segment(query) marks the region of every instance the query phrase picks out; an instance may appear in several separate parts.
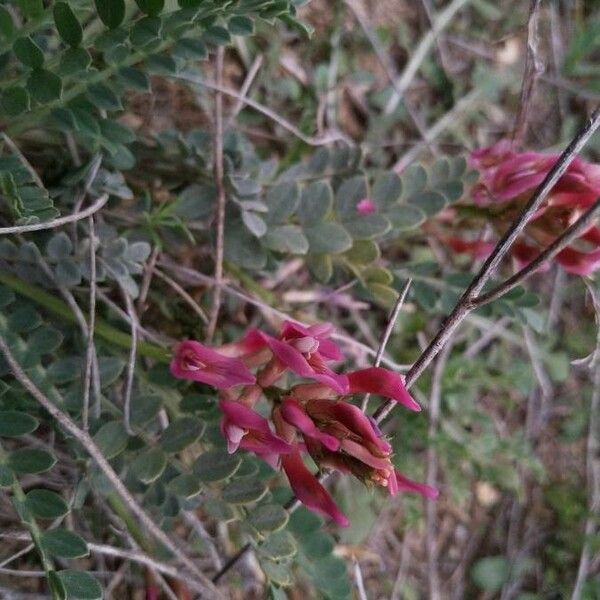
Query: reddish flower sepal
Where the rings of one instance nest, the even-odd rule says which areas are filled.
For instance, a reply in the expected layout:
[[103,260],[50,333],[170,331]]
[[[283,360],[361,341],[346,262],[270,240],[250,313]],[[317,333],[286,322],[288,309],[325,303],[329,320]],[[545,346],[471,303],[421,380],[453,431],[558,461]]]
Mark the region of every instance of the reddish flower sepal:
[[397,470],[396,469],[393,475],[389,480],[388,485],[391,495],[395,495],[399,492],[411,492],[421,494],[422,496],[432,500],[436,499],[439,495],[439,491],[431,486],[409,479]]
[[177,378],[191,380],[207,384],[219,389],[227,389],[239,385],[253,384],[255,380],[254,376],[243,363],[240,359],[225,356],[195,341],[184,341],[177,345],[170,367],[172,375]]
[[309,509],[320,513],[330,517],[341,527],[345,527],[349,526],[349,520],[339,509],[330,495],[327,491],[305,465],[299,453],[294,452],[281,457],[282,466],[290,483],[290,485],[296,497]]
[[270,428],[269,421],[240,402],[222,399],[218,402],[223,415],[221,430],[227,442],[229,453],[233,453],[239,448],[253,452],[264,458],[270,464],[274,461],[269,457],[277,457],[282,454],[291,452],[292,448],[290,444],[273,433]]
[[372,367],[354,372],[348,374],[348,378],[350,386],[350,393],[372,393],[387,397],[395,400],[410,410],[417,412],[421,411],[421,407],[411,396],[405,386],[401,376],[387,369],[380,367]]

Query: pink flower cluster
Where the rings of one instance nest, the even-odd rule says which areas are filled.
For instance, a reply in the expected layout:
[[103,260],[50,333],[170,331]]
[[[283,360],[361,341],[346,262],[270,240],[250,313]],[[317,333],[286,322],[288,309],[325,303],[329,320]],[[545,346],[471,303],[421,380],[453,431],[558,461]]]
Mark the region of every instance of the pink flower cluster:
[[[308,454],[319,467],[352,474],[365,483],[386,487],[393,496],[400,491],[415,491],[431,499],[438,495],[435,489],[409,479],[396,470],[392,462],[392,448],[374,421],[348,400],[352,394],[373,393],[391,398],[413,411],[419,411],[420,407],[408,392],[400,376],[384,368],[373,367],[342,374],[334,372],[327,363],[342,359],[341,351],[330,338],[333,328],[328,323],[307,327],[286,320],[277,338],[255,329],[250,330],[239,341],[211,349],[196,341],[183,341],[177,347],[171,365],[171,372],[175,377],[204,383],[220,390],[219,406],[222,412],[221,429],[230,454],[240,449],[252,452],[275,468],[283,469],[297,498],[310,509],[329,516],[341,526],[348,526],[348,520],[306,464],[302,456]],[[286,391],[274,386],[287,372],[310,382],[299,382]],[[263,395],[273,400],[269,421],[254,409]]]
[[[480,173],[480,181],[473,190],[473,200],[488,214],[488,222],[502,235],[558,159],[559,155],[534,152],[516,152],[508,140],[503,140],[492,146],[479,149],[471,153],[470,164]],[[517,241],[512,248],[513,255],[522,267],[535,259],[543,248],[551,243],[588,208],[600,197],[600,165],[592,164],[580,158],[575,158],[549,194],[526,228],[524,238]],[[578,240],[558,253],[555,260],[569,273],[584,275],[590,274],[600,267],[600,228],[592,224]],[[450,236],[444,239],[457,253],[468,253],[477,258],[486,257],[492,250],[495,244],[482,240],[466,240],[460,237]]]

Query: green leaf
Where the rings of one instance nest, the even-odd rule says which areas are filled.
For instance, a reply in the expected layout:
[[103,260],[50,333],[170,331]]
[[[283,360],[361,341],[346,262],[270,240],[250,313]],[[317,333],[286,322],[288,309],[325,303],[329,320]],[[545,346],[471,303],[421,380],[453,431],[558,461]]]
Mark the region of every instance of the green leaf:
[[33,417],[25,413],[11,410],[0,411],[0,436],[5,437],[17,437],[31,433],[36,430],[39,424],[39,421]]
[[174,56],[186,61],[191,60],[205,60],[208,56],[208,51],[206,46],[201,39],[183,37],[177,41],[173,51]]
[[0,34],[4,39],[8,40],[12,38],[14,33],[15,27],[13,19],[10,13],[4,6],[0,6]]
[[88,85],[87,96],[93,104],[102,110],[111,111],[121,110],[123,107],[119,97],[111,88],[104,84],[98,83],[99,84]]
[[69,512],[69,507],[63,498],[54,492],[43,489],[35,489],[28,492],[26,496],[26,506],[36,518],[52,520],[61,517]]
[[269,560],[265,560],[260,563],[266,577],[271,581],[279,585],[286,586],[290,585],[292,580],[289,570],[285,564],[276,562]]
[[150,484],[159,478],[165,470],[167,463],[167,455],[159,448],[153,448],[137,456],[130,467],[130,473],[138,480],[145,484]]
[[137,49],[146,48],[146,52],[149,46],[150,47],[155,49],[160,42],[160,33],[162,24],[162,20],[157,17],[144,17],[144,18],[135,23],[130,32],[130,40],[132,45]]
[[252,34],[254,30],[254,25],[252,19],[244,16],[235,16],[230,19],[228,23],[228,28],[231,34],[235,35],[244,36]]
[[401,179],[402,179],[403,195],[405,197],[409,197],[416,193],[424,190],[427,184],[427,173],[421,165],[412,165],[403,172]]
[[134,426],[141,427],[156,416],[162,407],[162,401],[160,396],[154,395],[137,395],[133,397],[131,407],[131,424]]
[[40,69],[44,63],[44,56],[42,51],[37,44],[36,45],[30,37],[24,37],[16,40],[13,45],[13,50],[16,56],[24,65],[33,69]]
[[394,172],[386,172],[377,177],[374,184],[372,194],[372,199],[380,210],[383,210],[397,203],[402,195],[402,181]]
[[446,198],[440,193],[435,191],[423,191],[425,192],[420,192],[413,195],[408,198],[407,203],[416,206],[428,216],[434,215],[442,210],[447,204]]
[[259,546],[259,553],[274,560],[280,560],[293,557],[297,553],[297,548],[293,538],[288,531],[277,531],[269,536],[264,543]]
[[136,4],[137,4],[141,11],[150,16],[155,16],[159,14],[163,10],[164,6],[164,0],[136,0]]
[[323,253],[327,254],[331,253],[335,254],[344,252],[348,250],[352,247],[352,239],[343,226],[337,223],[331,222],[320,222],[304,229],[304,232],[308,240],[311,253]]
[[300,228],[295,225],[284,225],[270,228],[262,239],[263,244],[270,249],[279,252],[288,252],[294,254],[307,254],[309,247],[308,240]]
[[60,77],[50,71],[40,68],[32,71],[27,81],[27,87],[33,98],[41,104],[49,103],[59,98],[62,93],[62,82]]
[[382,236],[391,228],[390,220],[379,214],[375,213],[359,216],[351,220],[347,220],[343,222],[343,226],[352,237],[360,240],[371,239]]
[[264,220],[254,212],[243,210],[241,214],[243,223],[250,232],[256,237],[260,238],[266,234],[267,230],[267,226]]
[[85,540],[80,536],[64,528],[58,528],[45,531],[42,535],[41,540],[42,545],[47,552],[52,555],[57,557],[74,559],[84,557],[89,554],[89,549]]
[[184,416],[171,423],[163,433],[160,440],[160,444],[165,452],[172,453],[179,452],[195,442],[202,436],[205,427],[204,423],[195,417],[191,416]]
[[17,0],[17,4],[18,4],[21,10],[26,17],[31,19],[35,19],[42,16],[44,8],[43,0]]
[[367,287],[379,303],[380,302],[383,306],[391,308],[394,304],[398,297],[398,293],[394,289],[387,285],[380,283],[369,283]]
[[146,73],[133,67],[123,67],[118,71],[117,75],[120,81],[124,83],[127,87],[145,92],[150,90],[150,79]]
[[414,229],[423,223],[426,219],[425,213],[419,207],[405,204],[398,204],[388,209],[384,214],[391,221],[393,228],[403,231]]
[[231,41],[231,37],[228,30],[223,27],[215,25],[208,28],[204,33],[203,37],[205,41],[211,44],[219,46],[229,44]]
[[253,510],[248,516],[248,521],[251,526],[261,533],[268,532],[274,532],[283,529],[286,525],[289,519],[289,514],[281,505],[273,504],[264,504]]
[[67,76],[76,74],[87,70],[91,62],[91,57],[87,50],[83,48],[69,48],[61,55],[60,65],[58,70],[59,74]]
[[0,463],[0,489],[5,488],[12,486],[15,480],[14,473],[4,464]]
[[355,240],[351,249],[346,252],[344,256],[350,262],[357,265],[367,265],[377,260],[380,256],[380,251],[378,245],[372,241],[368,240]]
[[204,482],[216,482],[223,481],[234,475],[241,465],[242,461],[241,456],[228,454],[224,449],[211,449],[198,457],[193,464],[193,470],[200,480]]
[[125,15],[125,0],[94,0],[95,5],[99,16],[103,23],[110,29],[115,29],[123,22]]
[[327,254],[314,254],[307,256],[307,265],[311,272],[317,280],[323,283],[327,283],[333,275],[333,265],[331,256]]
[[22,448],[16,450],[9,454],[7,462],[8,467],[18,474],[36,474],[45,472],[49,470],[56,464],[57,460],[55,456],[49,452],[45,450],[37,448]]
[[192,474],[181,474],[169,482],[167,487],[170,492],[176,496],[187,499],[197,496],[201,491],[201,485],[198,477]]
[[102,588],[97,580],[91,574],[81,571],[67,570],[57,572],[58,576],[63,585],[67,595],[65,600],[102,600],[103,594]]
[[183,190],[177,199],[171,206],[172,212],[183,219],[198,219],[209,216],[214,211],[217,195],[217,191],[215,185],[210,185],[192,184]]
[[344,218],[354,218],[357,214],[357,205],[360,201],[368,196],[368,187],[364,176],[356,176],[344,181],[339,187],[336,192],[336,197],[335,208],[336,212]]
[[29,344],[36,354],[40,355],[53,353],[55,351],[59,348],[63,340],[63,336],[60,331],[50,326],[42,326],[35,331],[29,338]]
[[227,485],[223,490],[222,495],[224,501],[231,504],[240,505],[250,504],[258,501],[266,494],[268,490],[262,481],[253,478],[241,479],[235,480]]
[[171,57],[163,54],[156,54],[147,57],[145,61],[146,68],[151,74],[166,75],[173,75],[178,71],[177,64]]
[[128,435],[122,422],[120,421],[111,421],[104,424],[96,433],[93,437],[94,441],[104,456],[109,460],[113,458],[125,450],[128,442]]
[[78,20],[73,11],[67,2],[60,1],[55,3],[53,10],[53,14],[57,30],[64,42],[73,47],[79,46],[82,40],[83,34],[82,28]]
[[510,565],[507,559],[503,556],[494,556],[481,559],[476,562],[471,571],[471,576],[474,583],[483,590],[493,593],[499,591],[510,578]]
[[326,183],[322,182],[315,182],[306,186],[302,191],[297,213],[301,224],[305,226],[313,225],[323,220],[331,209],[333,202],[333,193],[330,186]]
[[285,223],[296,211],[300,200],[300,195],[298,185],[294,182],[284,182],[269,189],[266,195],[266,202],[268,206],[268,211],[267,218],[270,223],[279,224]]
[[3,112],[10,116],[16,116],[24,112],[29,109],[29,95],[25,88],[18,86],[13,86],[5,89],[2,94],[1,99],[1,105]]
[[52,260],[57,260],[65,258],[71,255],[73,250],[73,246],[70,237],[63,231],[53,235],[46,244],[46,253]]
[[136,135],[134,131],[128,127],[116,121],[108,119],[103,119],[100,123],[100,129],[103,136],[113,142],[121,144],[128,144],[136,140]]

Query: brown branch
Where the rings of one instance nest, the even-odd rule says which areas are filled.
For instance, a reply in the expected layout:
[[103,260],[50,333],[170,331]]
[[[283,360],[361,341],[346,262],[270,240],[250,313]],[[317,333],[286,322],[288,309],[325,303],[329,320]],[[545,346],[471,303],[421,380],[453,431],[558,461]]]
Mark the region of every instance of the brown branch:
[[484,294],[479,295],[472,303],[475,308],[488,303],[499,298],[517,286],[524,280],[537,270],[545,263],[552,259],[561,251],[584,232],[600,211],[600,198],[576,221],[547,247],[532,261],[523,268],[497,287]]
[[513,143],[519,146],[523,142],[527,129],[529,121],[529,116],[534,88],[538,78],[544,73],[544,65],[539,54],[539,33],[538,29],[541,0],[530,0],[529,14],[527,32],[527,47],[526,58],[521,90],[519,110],[517,116],[513,133]]
[[[224,242],[225,209],[226,199],[224,180],[223,157],[223,101],[222,94],[219,89],[215,95],[215,124],[214,147],[214,174],[217,191],[216,240],[215,268],[214,275],[215,280],[211,313],[206,335],[207,344],[211,342],[215,332],[221,305],[223,276]],[[222,87],[223,77],[224,48],[220,47],[217,52],[216,70],[217,74],[217,86]]]
[[[543,181],[537,188],[525,207],[503,236],[463,294],[437,334],[407,373],[405,383],[408,388],[416,381],[445,344],[462,321],[475,307],[474,302],[493,273],[534,214],[579,152],[600,125],[600,107],[597,107],[585,125],[562,153]],[[386,401],[380,405],[374,415],[375,420],[379,423],[390,413],[394,405],[394,401]]]

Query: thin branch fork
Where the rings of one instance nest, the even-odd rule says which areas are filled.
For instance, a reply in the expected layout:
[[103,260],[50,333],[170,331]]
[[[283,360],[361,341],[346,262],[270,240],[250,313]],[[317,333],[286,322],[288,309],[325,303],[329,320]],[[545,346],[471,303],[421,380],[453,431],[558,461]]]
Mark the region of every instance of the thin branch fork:
[[[500,240],[477,274],[471,282],[436,335],[407,373],[405,383],[407,387],[412,386],[449,339],[462,321],[476,307],[474,303],[489,279],[529,221],[580,151],[600,125],[600,105],[594,111],[585,125],[562,153],[543,181],[537,188],[525,207]],[[378,424],[384,420],[394,407],[394,401],[384,401],[373,415]],[[559,252],[556,248],[557,240],[552,252]]]
[[26,225],[6,227],[0,228],[0,235],[19,234],[37,231],[57,228],[69,223],[73,223],[91,216],[100,210],[107,203],[109,198],[108,194],[103,194],[91,205],[82,211],[78,211],[66,216],[55,219],[51,221]]

